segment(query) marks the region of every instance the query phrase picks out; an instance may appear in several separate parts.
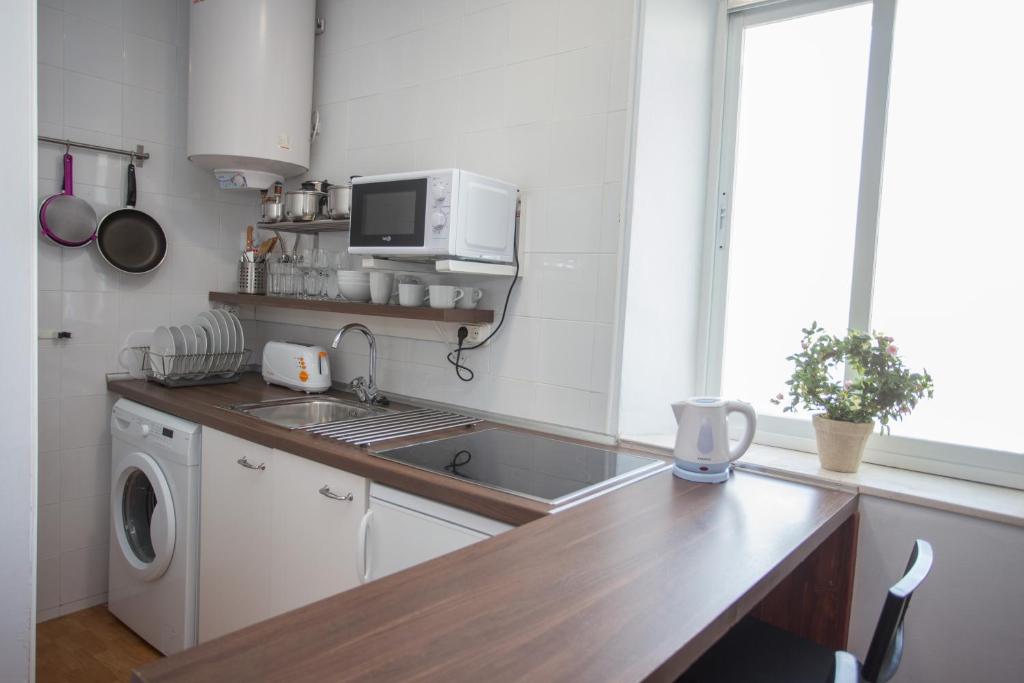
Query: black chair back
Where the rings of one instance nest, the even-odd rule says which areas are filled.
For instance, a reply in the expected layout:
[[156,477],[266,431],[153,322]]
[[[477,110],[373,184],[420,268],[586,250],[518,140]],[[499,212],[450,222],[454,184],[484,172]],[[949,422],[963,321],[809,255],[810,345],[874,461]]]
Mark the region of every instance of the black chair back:
[[929,573],[933,560],[932,546],[926,541],[918,539],[915,543],[904,575],[899,582],[889,589],[861,672],[862,679],[868,683],[885,683],[890,680],[897,670],[902,656],[904,640],[904,618],[912,595]]

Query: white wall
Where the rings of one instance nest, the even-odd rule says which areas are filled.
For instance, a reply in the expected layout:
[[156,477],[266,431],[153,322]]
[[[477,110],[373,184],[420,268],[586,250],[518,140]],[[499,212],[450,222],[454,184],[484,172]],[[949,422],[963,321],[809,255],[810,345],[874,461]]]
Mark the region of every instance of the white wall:
[[[382,340],[381,386],[388,391],[596,432],[614,433],[608,418],[619,262],[620,220],[626,139],[628,84],[634,4],[632,0],[476,0],[472,1],[322,0],[318,7],[328,29],[317,40],[314,95],[323,131],[312,147],[312,176],[340,180],[352,175],[456,166],[517,182],[525,191],[525,275],[513,296],[509,318],[490,348],[467,354],[464,361],[477,372],[473,383],[461,383],[444,359],[448,349],[440,343],[396,339]],[[343,381],[365,372],[365,341],[352,337],[335,358],[334,375]],[[280,329],[267,325],[249,325],[256,335],[300,337],[323,343],[331,338],[321,330]],[[481,306],[501,309],[508,278],[474,282],[488,290]]]
[[0,126],[8,135],[0,171],[0,183],[5,189],[4,266],[0,271],[0,289],[3,293],[4,334],[0,336],[0,384],[5,390],[0,410],[0,432],[4,440],[2,452],[3,473],[0,477],[0,549],[0,680],[14,682],[31,680],[34,643],[35,541],[36,418],[34,407],[36,393],[35,312],[36,261],[33,228],[35,221],[35,94],[36,72],[34,60],[36,8],[33,0],[19,0],[0,3],[0,59],[6,70],[4,106],[0,107]]
[[635,163],[629,231],[628,276],[622,364],[623,372],[619,410],[619,432],[633,436],[675,432],[670,404],[696,392],[697,339],[708,163],[715,33],[718,9],[712,0],[646,0],[645,5],[640,61]]
[[887,589],[902,575],[915,538],[927,539],[934,547],[934,568],[911,602],[906,622],[904,659],[894,681],[901,683],[1001,683],[1020,680],[1024,665],[1024,573],[1024,529],[969,517],[862,495],[860,507],[861,514],[850,643],[850,649],[863,660]]
[[[39,133],[128,149],[141,142],[153,156],[138,170],[139,207],[157,217],[168,237],[168,258],[153,275],[122,276],[103,262],[94,248],[63,250],[39,238],[39,325],[42,330],[71,330],[70,342],[39,341],[39,618],[43,619],[103,601],[106,595],[109,510],[109,408],[115,397],[106,393],[104,373],[118,370],[115,354],[128,331],[189,320],[195,313],[208,308],[207,291],[233,287],[241,232],[257,218],[253,194],[222,194],[209,174],[191,166],[184,153],[187,70],[188,0],[89,2],[82,0],[42,0],[39,6]],[[125,159],[74,149],[76,193],[90,200],[99,216],[124,203]],[[39,196],[43,197],[59,190],[62,147],[39,144]]]

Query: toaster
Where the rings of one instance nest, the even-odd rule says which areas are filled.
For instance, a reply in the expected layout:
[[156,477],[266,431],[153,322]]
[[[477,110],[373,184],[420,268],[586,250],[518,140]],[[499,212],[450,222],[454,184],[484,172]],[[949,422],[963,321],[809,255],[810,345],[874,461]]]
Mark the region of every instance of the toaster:
[[271,341],[265,344],[262,355],[262,375],[265,382],[308,393],[317,393],[327,391],[331,386],[331,377],[329,355],[323,347],[293,342]]

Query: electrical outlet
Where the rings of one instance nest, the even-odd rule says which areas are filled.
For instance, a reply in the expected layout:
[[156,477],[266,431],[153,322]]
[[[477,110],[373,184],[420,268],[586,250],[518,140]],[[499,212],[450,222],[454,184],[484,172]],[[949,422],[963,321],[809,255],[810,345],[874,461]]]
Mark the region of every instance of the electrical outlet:
[[[491,328],[491,324],[482,324],[476,325],[468,324],[463,326],[465,326],[469,333],[464,343],[466,345],[476,345],[483,341],[490,334]],[[457,335],[458,326],[454,329]]]

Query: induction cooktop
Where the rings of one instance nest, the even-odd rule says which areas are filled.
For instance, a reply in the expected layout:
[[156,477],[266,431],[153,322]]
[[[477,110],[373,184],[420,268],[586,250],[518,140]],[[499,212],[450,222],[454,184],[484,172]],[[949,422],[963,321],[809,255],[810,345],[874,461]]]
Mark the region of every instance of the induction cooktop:
[[669,466],[664,462],[655,458],[607,450],[528,433],[491,428],[452,437],[407,446],[371,452],[376,456],[461,480],[553,505],[578,497],[600,486]]

